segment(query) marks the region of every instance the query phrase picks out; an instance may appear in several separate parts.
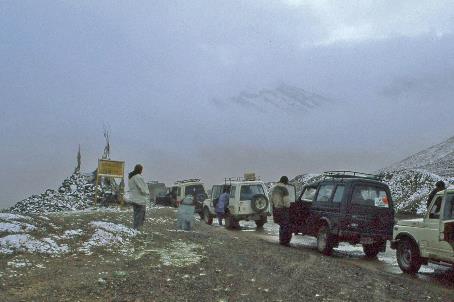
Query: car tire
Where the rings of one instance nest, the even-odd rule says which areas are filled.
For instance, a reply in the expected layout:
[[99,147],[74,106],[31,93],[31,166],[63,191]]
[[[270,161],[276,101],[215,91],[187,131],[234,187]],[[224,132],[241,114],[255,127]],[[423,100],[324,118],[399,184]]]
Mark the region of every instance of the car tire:
[[379,252],[379,245],[377,244],[363,244],[363,250],[367,258],[376,258]]
[[206,224],[211,225],[212,225],[213,221],[213,217],[210,214],[208,207],[205,207],[203,211],[203,220],[204,220]]
[[251,200],[251,207],[255,212],[260,213],[264,212],[268,208],[269,202],[266,196],[262,194],[257,194],[253,196]]
[[234,229],[238,228],[239,225],[237,220],[231,215],[226,215],[225,218],[225,228],[228,229]]
[[317,248],[319,252],[325,255],[330,255],[332,254],[333,246],[333,239],[328,226],[326,225],[322,225],[319,229],[317,235]]
[[259,228],[263,228],[263,225],[267,222],[267,218],[265,217],[260,218],[262,219],[256,220],[255,221],[256,227]]
[[408,239],[403,239],[398,243],[396,253],[397,261],[400,268],[404,273],[414,274],[418,272],[420,268],[422,263],[418,247],[412,240]]

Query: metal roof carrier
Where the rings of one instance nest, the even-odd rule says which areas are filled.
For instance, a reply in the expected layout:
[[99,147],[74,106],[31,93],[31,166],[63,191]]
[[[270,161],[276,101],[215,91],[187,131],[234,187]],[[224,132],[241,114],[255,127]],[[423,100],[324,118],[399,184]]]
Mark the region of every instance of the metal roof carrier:
[[327,171],[323,173],[324,178],[338,178],[342,179],[349,178],[358,178],[374,180],[378,181],[382,181],[382,177],[378,175],[366,173],[351,171]]
[[193,178],[195,179],[188,179],[176,181],[175,184],[180,184],[192,182],[200,182],[201,179]]

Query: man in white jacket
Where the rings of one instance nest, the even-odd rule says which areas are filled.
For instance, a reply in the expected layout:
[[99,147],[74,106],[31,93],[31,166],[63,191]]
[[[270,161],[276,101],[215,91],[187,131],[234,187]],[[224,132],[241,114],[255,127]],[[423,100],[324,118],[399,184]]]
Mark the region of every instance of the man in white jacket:
[[141,174],[143,170],[143,165],[137,164],[132,172],[129,173],[129,179],[128,184],[130,196],[130,201],[133,205],[134,210],[133,223],[133,229],[139,229],[143,225],[145,218],[146,205],[149,200],[149,191],[148,187],[143,178]]

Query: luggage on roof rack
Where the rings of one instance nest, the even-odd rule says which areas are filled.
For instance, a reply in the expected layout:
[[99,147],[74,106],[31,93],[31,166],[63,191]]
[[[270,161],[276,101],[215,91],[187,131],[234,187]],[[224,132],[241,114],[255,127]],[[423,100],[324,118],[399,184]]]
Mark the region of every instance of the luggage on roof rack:
[[360,172],[352,171],[327,171],[323,173],[324,178],[358,178],[382,181],[382,177],[378,175]]

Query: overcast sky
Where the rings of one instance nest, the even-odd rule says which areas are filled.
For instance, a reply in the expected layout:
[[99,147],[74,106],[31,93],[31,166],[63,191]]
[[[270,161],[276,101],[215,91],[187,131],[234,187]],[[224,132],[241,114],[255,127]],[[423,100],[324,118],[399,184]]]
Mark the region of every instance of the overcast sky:
[[[275,180],[280,176],[335,169],[351,169],[371,171],[387,166],[429,146],[454,136],[454,1],[369,1],[279,0],[273,1],[169,1],[28,1],[2,0],[0,4],[0,160],[0,206],[8,206],[32,194],[42,193],[46,188],[56,188],[75,168],[77,147],[81,145],[83,171],[93,171],[104,146],[103,125],[108,124],[111,130],[112,159],[125,160],[129,171],[135,163],[143,163],[145,179],[158,179],[169,184],[180,177],[200,177],[210,184],[222,181],[224,177],[242,175],[245,170],[255,171],[266,180]],[[262,110],[231,102],[243,92],[254,93],[278,88],[284,85],[322,96],[331,102],[309,110],[290,109],[284,106]]]

